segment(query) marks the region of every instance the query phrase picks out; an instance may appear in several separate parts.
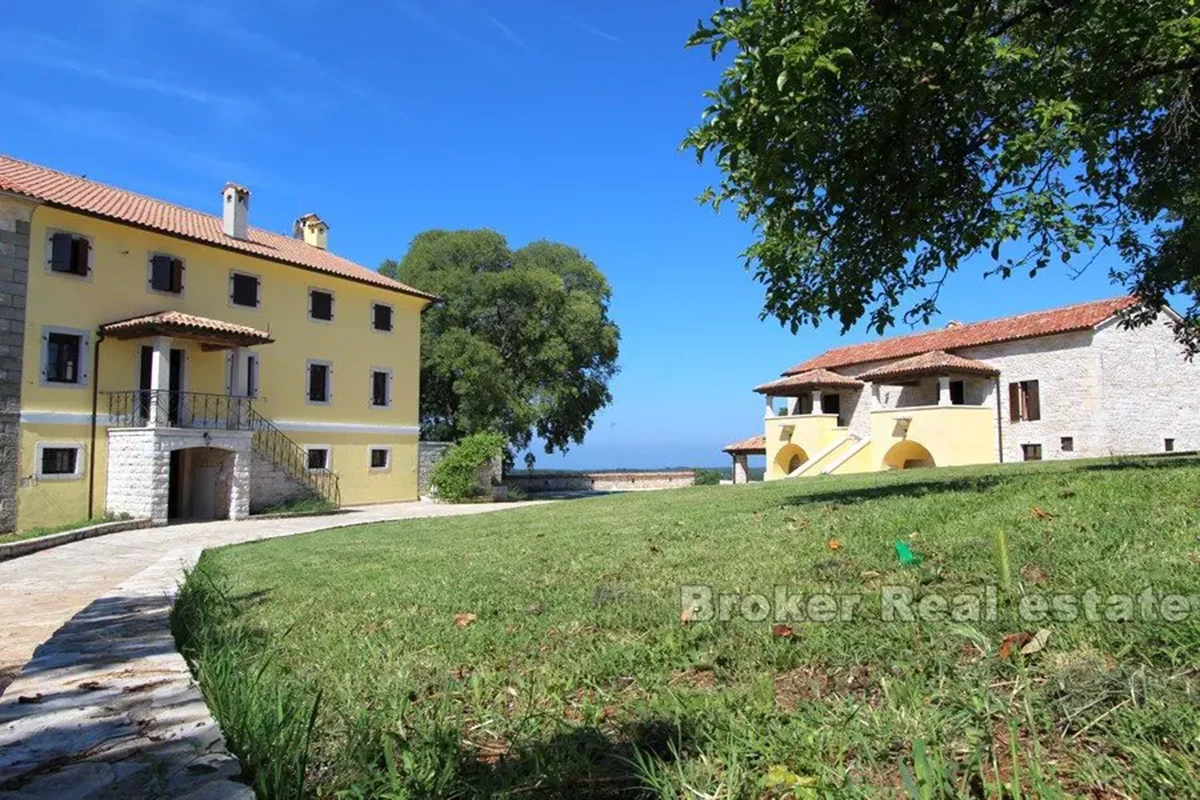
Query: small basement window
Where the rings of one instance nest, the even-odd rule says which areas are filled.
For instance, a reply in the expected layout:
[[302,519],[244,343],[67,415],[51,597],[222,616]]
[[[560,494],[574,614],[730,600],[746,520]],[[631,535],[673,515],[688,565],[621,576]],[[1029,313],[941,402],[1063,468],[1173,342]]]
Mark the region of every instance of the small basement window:
[[1175,438],[1165,438],[1164,441],[1164,452],[1175,452]]
[[256,276],[240,273],[231,273],[231,279],[230,298],[233,305],[245,307],[256,308],[260,305],[259,289],[261,280]]
[[50,235],[49,244],[49,265],[52,272],[74,275],[84,277],[90,273],[91,251],[91,243],[87,237],[66,232],[56,232]]
[[183,277],[184,265],[182,260],[166,254],[154,254],[150,260],[150,288],[155,291],[174,294],[181,294],[183,290]]
[[370,448],[370,468],[375,470],[388,469],[390,458],[390,450],[387,448]]
[[372,307],[373,328],[378,331],[389,332],[393,330],[393,310],[391,306],[384,304],[375,303]]
[[1023,456],[1025,461],[1038,461],[1042,460],[1042,448],[1040,444],[1024,444],[1022,446]]
[[1061,450],[1064,452],[1074,452],[1074,441],[1073,437],[1061,437]]
[[38,467],[38,477],[73,477],[78,475],[80,447],[75,446],[45,446],[40,449],[40,457]]
[[309,291],[309,314],[311,319],[323,321],[333,321],[333,293],[314,289]]
[[310,470],[325,470],[329,468],[330,458],[330,449],[327,447],[309,447],[307,450],[307,468]]

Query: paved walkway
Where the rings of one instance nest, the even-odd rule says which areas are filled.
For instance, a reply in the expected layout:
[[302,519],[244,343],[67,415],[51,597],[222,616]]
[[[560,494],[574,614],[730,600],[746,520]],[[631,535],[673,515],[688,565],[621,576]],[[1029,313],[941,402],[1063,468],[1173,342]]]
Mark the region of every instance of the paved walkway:
[[[135,798],[140,797],[253,798],[248,788],[232,781],[239,771],[173,643],[168,624],[169,608],[180,578],[205,548],[377,521],[484,513],[531,504],[490,504],[452,506],[421,502],[354,509],[342,516],[202,523],[126,532],[71,544],[0,563],[0,674],[0,729],[0,800],[35,798]],[[22,664],[26,665],[7,688],[3,688]]]

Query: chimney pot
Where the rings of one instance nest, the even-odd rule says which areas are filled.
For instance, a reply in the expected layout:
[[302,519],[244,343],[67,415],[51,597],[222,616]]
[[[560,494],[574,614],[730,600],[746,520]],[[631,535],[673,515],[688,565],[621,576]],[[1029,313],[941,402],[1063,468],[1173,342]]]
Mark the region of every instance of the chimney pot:
[[299,218],[294,222],[293,234],[295,238],[303,240],[306,244],[323,250],[327,250],[329,226],[314,213],[310,213]]
[[222,193],[223,201],[223,232],[230,237],[243,240],[247,239],[248,227],[248,215],[251,192],[246,188],[229,181],[225,186]]

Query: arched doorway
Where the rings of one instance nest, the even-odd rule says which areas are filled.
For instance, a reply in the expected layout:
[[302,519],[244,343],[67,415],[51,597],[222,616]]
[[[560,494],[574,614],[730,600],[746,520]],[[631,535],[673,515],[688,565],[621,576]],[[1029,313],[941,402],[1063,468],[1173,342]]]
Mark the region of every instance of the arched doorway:
[[809,460],[807,453],[797,445],[789,444],[782,448],[777,454],[775,460],[775,464],[777,471],[785,477],[793,473]]
[[172,520],[209,520],[228,519],[230,515],[232,484],[235,453],[231,451],[212,447],[198,447],[174,450],[170,454],[168,502],[168,518]]
[[909,440],[904,440],[894,445],[884,456],[884,466],[889,469],[910,469],[930,467],[935,466],[935,462],[931,453],[923,446],[916,442]]

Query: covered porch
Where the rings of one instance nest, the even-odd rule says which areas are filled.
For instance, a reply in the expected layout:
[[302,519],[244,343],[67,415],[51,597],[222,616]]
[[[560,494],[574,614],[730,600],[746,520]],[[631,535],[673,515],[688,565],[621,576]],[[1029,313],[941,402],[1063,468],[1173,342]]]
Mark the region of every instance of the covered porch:
[[766,446],[766,436],[758,435],[726,446],[723,451],[731,456],[733,460],[732,483],[736,485],[749,483],[749,456],[765,456],[767,451]]
[[818,369],[786,377],[755,387],[754,391],[765,396],[765,414],[766,479],[771,480],[797,475],[813,459],[827,454],[848,438],[847,422],[854,408],[860,400],[865,383],[857,379],[823,369]]

